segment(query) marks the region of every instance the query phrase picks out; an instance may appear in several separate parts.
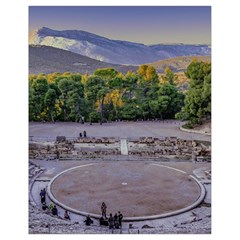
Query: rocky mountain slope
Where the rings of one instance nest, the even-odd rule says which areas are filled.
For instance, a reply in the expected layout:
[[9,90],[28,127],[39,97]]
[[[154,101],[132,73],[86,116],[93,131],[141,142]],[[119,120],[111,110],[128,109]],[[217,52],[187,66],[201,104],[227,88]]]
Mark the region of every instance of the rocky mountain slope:
[[143,44],[125,41],[113,40],[93,34],[88,32],[76,30],[71,30],[57,31],[44,27],[33,31],[29,35],[29,44],[50,46],[74,52],[91,58],[110,63],[123,64],[138,65],[149,62],[154,62],[159,60],[180,56],[211,55],[211,47],[207,45],[196,45],[174,44],[168,44],[146,45]]

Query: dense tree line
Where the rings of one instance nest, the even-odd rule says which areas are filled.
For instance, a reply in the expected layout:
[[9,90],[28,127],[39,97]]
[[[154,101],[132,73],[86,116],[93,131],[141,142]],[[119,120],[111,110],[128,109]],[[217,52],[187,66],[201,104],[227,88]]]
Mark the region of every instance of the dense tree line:
[[[153,66],[143,65],[139,67],[137,72],[129,72],[125,75],[113,69],[98,69],[91,75],[85,74],[83,75],[75,73],[54,73],[46,75],[42,74],[29,76],[29,121],[71,121],[78,122],[83,119],[89,122],[97,122],[121,120],[154,119],[159,119],[174,118],[175,114],[182,110],[180,115],[186,117],[188,112],[191,107],[186,107],[193,100],[187,92],[184,107],[184,94],[177,89],[176,85],[177,77],[170,69],[166,69],[165,74],[160,80]],[[209,93],[209,83],[211,86],[211,78],[203,76],[205,84],[203,96],[206,98],[201,106],[205,105],[203,115],[211,111],[207,98],[211,97],[211,89]],[[192,80],[196,70],[193,63],[185,74]],[[190,83],[191,88],[196,87],[197,83]]]
[[211,117],[211,63],[199,62],[194,61],[187,67],[186,75],[189,79],[189,89],[186,94],[184,102],[184,106],[180,112],[176,116],[177,118],[188,120],[187,127],[193,127],[196,125],[202,124],[203,120],[210,119]]

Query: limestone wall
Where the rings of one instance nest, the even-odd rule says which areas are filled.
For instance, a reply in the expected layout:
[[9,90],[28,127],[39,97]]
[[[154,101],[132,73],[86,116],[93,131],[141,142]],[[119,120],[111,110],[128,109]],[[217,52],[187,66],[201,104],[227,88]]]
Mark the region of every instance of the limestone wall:
[[[115,138],[108,138],[81,138],[73,140],[66,140],[64,141],[29,143],[29,159],[46,159],[50,160],[55,159],[64,160],[71,159],[94,158],[113,156],[121,156],[120,140]],[[136,157],[163,158],[199,161],[211,161],[211,148],[210,143],[197,141],[177,139],[173,137],[164,139],[148,137],[141,138],[127,141],[129,158],[130,156]]]
[[189,160],[200,161],[211,161],[211,148],[210,144],[203,143],[198,141],[186,140],[179,139],[175,138],[170,138],[160,139],[156,138],[146,137],[147,138],[142,138],[138,141],[130,141],[128,144],[129,148],[128,149],[129,155],[143,156],[160,157],[165,157]]
[[55,159],[80,159],[84,157],[89,157],[93,158],[101,156],[116,155],[120,155],[120,142],[113,138],[82,138],[74,140],[57,141],[53,143],[45,143],[41,142],[35,143],[29,143],[29,159],[46,159],[50,160]]

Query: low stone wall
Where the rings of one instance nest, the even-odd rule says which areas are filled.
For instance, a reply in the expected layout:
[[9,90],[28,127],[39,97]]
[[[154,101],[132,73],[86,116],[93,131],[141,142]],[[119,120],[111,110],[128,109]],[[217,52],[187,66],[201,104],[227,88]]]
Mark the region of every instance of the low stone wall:
[[[61,160],[89,158],[97,158],[111,156],[121,156],[120,142],[119,139],[113,138],[78,138],[80,139],[72,140],[58,141],[50,143],[30,143],[29,148],[29,159],[46,159],[50,160],[57,159]],[[204,161],[211,161],[211,148],[210,143],[190,140],[184,140],[173,137],[163,139],[148,137],[141,138],[128,141],[128,152],[129,156],[156,158],[171,158],[183,160]]]
[[90,137],[92,138],[88,137],[84,137],[86,138],[80,138],[75,141],[77,143],[98,143],[111,144],[115,144],[113,143],[119,142],[119,139],[113,138],[115,137],[110,138],[104,137],[100,138]]
[[78,138],[80,139],[72,140],[58,141],[50,143],[44,143],[40,142],[36,143],[29,143],[29,159],[46,159],[50,160],[59,159],[59,160],[64,159],[81,159],[84,157],[88,157],[95,158],[100,156],[117,155],[121,155],[120,148],[120,144],[118,140],[114,138]]
[[209,144],[205,144],[198,141],[184,140],[176,138],[170,138],[160,139],[156,138],[146,137],[147,138],[142,138],[138,141],[129,141],[128,146],[129,144],[129,150],[128,148],[129,155],[132,155],[148,157],[163,157],[181,159],[199,161],[211,161],[211,148]]

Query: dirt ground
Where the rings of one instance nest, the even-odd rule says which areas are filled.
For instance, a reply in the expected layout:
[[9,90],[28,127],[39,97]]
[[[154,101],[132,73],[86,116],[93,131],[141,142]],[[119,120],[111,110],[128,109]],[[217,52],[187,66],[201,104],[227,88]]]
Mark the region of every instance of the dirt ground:
[[182,123],[181,121],[169,120],[161,121],[154,122],[150,121],[136,122],[122,122],[104,123],[102,126],[98,123],[94,123],[91,125],[88,123],[83,124],[67,122],[63,123],[37,123],[33,122],[29,123],[29,136],[40,137],[50,137],[54,138],[57,136],[75,137],[79,137],[79,133],[85,131],[87,132],[87,136],[92,137],[111,137],[128,138],[151,137],[175,137],[192,140],[193,139],[197,140],[210,141],[212,137],[203,135],[184,132],[179,129],[179,127]]
[[115,213],[119,211],[123,212],[125,217],[133,217],[157,215],[166,213],[181,209],[188,206],[196,201],[200,194],[200,189],[197,183],[191,178],[187,172],[191,173],[197,166],[189,166],[192,164],[183,163],[179,165],[183,172],[186,168],[186,173],[162,166],[151,165],[157,163],[143,162],[134,162],[124,161],[118,162],[110,161],[108,162],[99,162],[94,165],[77,168],[61,175],[52,183],[51,190],[56,199],[67,206],[83,212],[87,212],[95,214],[101,214],[100,207],[103,200],[107,205],[107,214],[111,213]]

